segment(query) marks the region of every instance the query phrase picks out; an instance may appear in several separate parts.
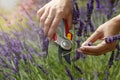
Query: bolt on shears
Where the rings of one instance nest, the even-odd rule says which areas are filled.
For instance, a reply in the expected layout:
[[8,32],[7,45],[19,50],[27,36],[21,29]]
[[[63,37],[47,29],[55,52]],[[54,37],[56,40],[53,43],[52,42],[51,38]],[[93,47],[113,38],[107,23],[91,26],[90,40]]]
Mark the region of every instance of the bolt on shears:
[[62,64],[63,60],[62,62],[62,56],[64,58],[67,63],[71,64],[70,53],[72,49],[72,38],[73,36],[71,32],[69,32],[69,28],[66,20],[62,20],[57,29],[55,35],[54,33],[53,38],[54,42],[58,44],[58,54],[59,60]]

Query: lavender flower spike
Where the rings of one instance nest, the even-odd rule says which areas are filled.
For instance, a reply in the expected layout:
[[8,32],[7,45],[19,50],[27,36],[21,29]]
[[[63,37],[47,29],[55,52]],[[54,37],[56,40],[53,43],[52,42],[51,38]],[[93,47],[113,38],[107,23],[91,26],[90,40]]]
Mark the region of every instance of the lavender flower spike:
[[118,40],[120,40],[120,34],[119,34],[117,35],[116,35],[105,38],[105,42],[108,43],[114,42]]
[[65,70],[67,74],[70,78],[70,80],[73,80],[73,77],[70,71],[66,66],[65,69]]

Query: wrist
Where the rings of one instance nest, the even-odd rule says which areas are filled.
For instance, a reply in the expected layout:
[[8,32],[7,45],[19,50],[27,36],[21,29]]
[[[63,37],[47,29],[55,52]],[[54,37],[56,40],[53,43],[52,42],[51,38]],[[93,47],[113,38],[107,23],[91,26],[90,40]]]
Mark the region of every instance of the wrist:
[[120,15],[119,15],[115,17],[114,16],[113,20],[116,25],[116,26],[120,33]]

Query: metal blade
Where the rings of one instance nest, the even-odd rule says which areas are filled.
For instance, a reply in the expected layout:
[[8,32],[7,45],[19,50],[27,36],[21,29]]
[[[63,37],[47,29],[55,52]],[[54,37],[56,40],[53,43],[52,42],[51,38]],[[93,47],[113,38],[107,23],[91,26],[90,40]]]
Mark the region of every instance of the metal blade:
[[58,48],[58,56],[61,63],[62,63],[62,57],[64,57],[65,61],[70,64],[71,64],[70,54],[71,48],[70,50],[66,50],[64,49],[60,46]]

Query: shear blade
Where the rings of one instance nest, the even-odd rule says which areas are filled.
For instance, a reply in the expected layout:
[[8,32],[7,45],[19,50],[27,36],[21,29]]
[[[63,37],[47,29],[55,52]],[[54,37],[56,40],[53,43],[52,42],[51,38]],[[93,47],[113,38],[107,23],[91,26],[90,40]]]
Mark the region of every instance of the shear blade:
[[68,53],[72,50],[70,49],[71,50],[66,50],[61,47],[62,46],[59,46],[58,51],[59,55],[58,56],[61,63],[62,63],[62,57],[64,57],[64,59],[65,59],[67,63],[71,64],[70,53]]

